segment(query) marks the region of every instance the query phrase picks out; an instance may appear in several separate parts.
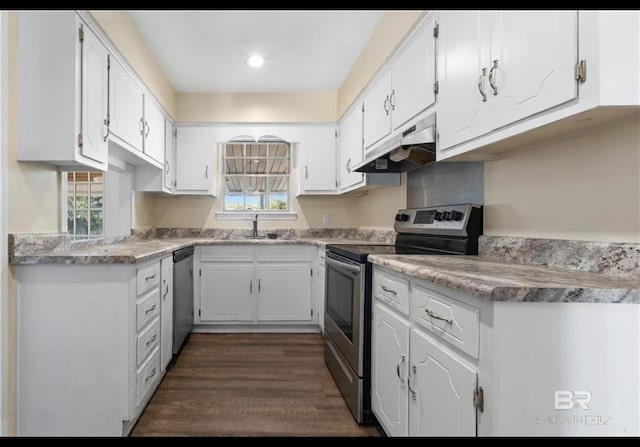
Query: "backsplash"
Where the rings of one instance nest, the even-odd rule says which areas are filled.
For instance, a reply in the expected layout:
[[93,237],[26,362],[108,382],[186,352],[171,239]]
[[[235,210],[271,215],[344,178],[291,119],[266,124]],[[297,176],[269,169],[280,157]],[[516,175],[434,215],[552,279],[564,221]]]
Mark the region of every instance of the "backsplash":
[[407,208],[414,208],[469,203],[482,205],[484,197],[484,162],[446,162],[444,163],[434,163],[407,173]]
[[615,275],[640,275],[640,244],[628,243],[613,243],[590,241],[551,239],[524,238],[504,236],[480,236],[479,243],[479,255],[481,256],[519,263],[523,263],[556,266],[562,266],[576,270]]

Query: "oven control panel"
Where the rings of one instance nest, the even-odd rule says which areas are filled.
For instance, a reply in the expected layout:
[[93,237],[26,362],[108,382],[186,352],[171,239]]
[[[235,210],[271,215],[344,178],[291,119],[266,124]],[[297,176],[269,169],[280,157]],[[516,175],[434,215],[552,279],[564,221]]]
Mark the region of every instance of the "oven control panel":
[[459,205],[452,205],[422,208],[407,209],[398,211],[395,217],[394,229],[399,233],[415,233],[451,235],[458,236],[467,236],[467,228],[471,220],[475,220],[477,214],[481,213],[482,207],[474,204],[461,204]]

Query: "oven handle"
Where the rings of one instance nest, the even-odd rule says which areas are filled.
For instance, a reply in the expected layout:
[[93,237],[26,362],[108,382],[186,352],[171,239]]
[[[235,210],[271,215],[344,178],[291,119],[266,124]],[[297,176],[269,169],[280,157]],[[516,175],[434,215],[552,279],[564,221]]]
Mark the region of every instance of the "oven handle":
[[360,266],[357,266],[339,261],[334,259],[327,256],[325,259],[327,263],[327,264],[332,265],[337,268],[340,269],[345,270],[353,274],[360,274],[361,270]]

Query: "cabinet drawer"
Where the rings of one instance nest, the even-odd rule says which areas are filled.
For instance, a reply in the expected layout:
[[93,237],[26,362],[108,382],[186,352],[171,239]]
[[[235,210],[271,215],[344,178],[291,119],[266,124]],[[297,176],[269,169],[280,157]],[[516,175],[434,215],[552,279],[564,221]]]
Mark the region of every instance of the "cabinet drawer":
[[256,261],[311,261],[311,256],[310,247],[305,245],[276,244],[278,245],[256,246]]
[[201,261],[253,261],[253,246],[245,245],[216,245],[214,246],[207,246],[201,247],[201,252],[200,257]]
[[143,328],[159,314],[159,299],[160,291],[158,287],[147,295],[138,301],[136,305],[137,331],[139,331]]
[[154,389],[154,385],[156,384],[160,374],[160,350],[156,349],[155,351],[140,368],[137,372],[136,383],[136,406],[139,406],[146,396]]
[[153,350],[159,345],[160,331],[160,321],[157,317],[156,320],[137,336],[137,365],[140,365]]
[[375,297],[379,299],[408,316],[409,314],[409,284],[408,280],[378,269],[374,267],[373,278],[372,292]]
[[149,290],[158,284],[160,275],[159,271],[160,269],[159,262],[156,262],[149,266],[143,267],[137,269],[137,294],[138,296]]
[[478,359],[479,343],[479,309],[422,287],[414,285],[411,294],[411,309],[412,319],[416,324],[433,333],[474,358]]

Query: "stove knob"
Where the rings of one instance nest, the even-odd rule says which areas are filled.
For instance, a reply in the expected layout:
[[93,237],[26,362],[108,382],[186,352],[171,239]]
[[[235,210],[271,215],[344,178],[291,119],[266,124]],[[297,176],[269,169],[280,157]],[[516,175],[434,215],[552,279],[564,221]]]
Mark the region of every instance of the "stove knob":
[[451,214],[451,219],[457,221],[461,220],[462,216],[463,218],[463,213],[458,211],[452,211]]
[[395,221],[400,222],[402,219],[402,214],[396,214],[395,219]]
[[395,215],[395,220],[399,222],[404,222],[408,221],[410,217],[408,214],[400,213]]
[[447,221],[451,220],[451,213],[449,211],[445,211],[443,214],[443,216],[442,220]]
[[440,221],[443,220],[443,213],[439,211],[437,211],[435,215],[435,219],[436,221]]

